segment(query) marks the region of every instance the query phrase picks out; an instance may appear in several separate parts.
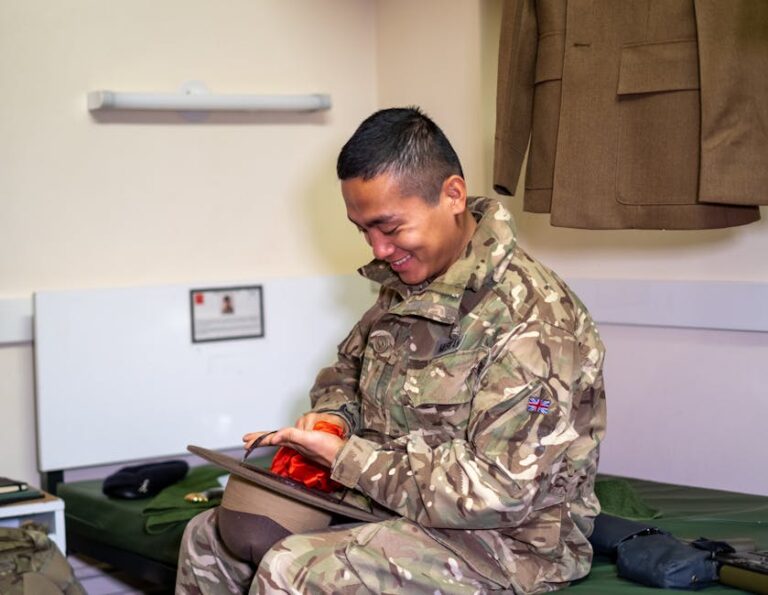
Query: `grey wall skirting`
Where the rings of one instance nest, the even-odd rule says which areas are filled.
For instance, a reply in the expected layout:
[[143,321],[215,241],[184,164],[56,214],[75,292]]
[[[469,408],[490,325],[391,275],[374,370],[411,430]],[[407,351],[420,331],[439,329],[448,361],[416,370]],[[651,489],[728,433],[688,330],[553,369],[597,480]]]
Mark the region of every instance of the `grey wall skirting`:
[[689,328],[740,331],[768,332],[768,283],[749,282],[623,280],[610,279],[605,280],[574,279],[569,283],[589,308],[598,323],[610,324]]
[[[752,282],[674,281],[601,279],[574,279],[569,282],[588,307],[599,323],[650,326],[768,332],[768,283]],[[24,297],[0,297],[0,344],[21,344],[33,341],[33,307],[32,296]]]

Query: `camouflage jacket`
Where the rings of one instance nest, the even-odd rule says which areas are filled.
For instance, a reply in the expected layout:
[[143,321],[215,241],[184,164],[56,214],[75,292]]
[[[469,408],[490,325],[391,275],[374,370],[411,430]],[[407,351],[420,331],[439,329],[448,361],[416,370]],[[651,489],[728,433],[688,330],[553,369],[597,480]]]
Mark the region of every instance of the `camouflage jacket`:
[[313,410],[341,412],[352,424],[353,434],[334,461],[332,479],[363,493],[381,505],[418,524],[481,573],[518,592],[554,589],[589,572],[592,551],[587,541],[599,505],[593,493],[599,446],[605,430],[605,401],[602,378],[604,348],[588,311],[563,281],[517,246],[511,214],[494,199],[470,198],[470,208],[479,223],[464,256],[426,287],[414,288],[402,284],[385,263],[374,261],[360,270],[363,275],[382,284],[378,299],[339,347],[337,364],[321,371],[311,393]]
[[5,595],[86,595],[85,590],[74,575],[74,571],[62,553],[48,536],[46,527],[34,522],[26,521],[19,527],[0,527],[0,594]]

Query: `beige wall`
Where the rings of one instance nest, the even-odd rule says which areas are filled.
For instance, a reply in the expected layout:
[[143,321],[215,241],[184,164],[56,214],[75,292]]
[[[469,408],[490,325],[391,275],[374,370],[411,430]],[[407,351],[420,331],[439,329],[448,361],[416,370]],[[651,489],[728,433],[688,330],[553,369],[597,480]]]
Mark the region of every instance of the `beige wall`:
[[[79,0],[71,4],[32,0],[0,3],[0,88],[4,89],[0,125],[0,299],[31,294],[34,290],[240,280],[259,276],[346,273],[365,260],[368,251],[345,219],[334,170],[337,149],[361,120],[377,106],[375,6],[372,1],[338,0],[331,2],[269,0],[221,2],[208,0],[118,1]],[[202,123],[189,123],[178,115],[113,114],[98,121],[85,109],[88,90],[174,91],[189,80],[202,80],[211,90],[227,93],[331,93],[334,108],[317,116],[217,115]],[[32,351],[30,345],[0,346],[0,474],[35,480]]]
[[[420,104],[435,118],[455,144],[464,163],[470,192],[494,195],[492,188],[493,132],[495,117],[495,84],[501,0],[387,0],[378,3],[379,49],[379,100],[382,105]],[[547,215],[522,213],[521,205],[522,179],[515,199],[505,199],[515,215],[522,244],[539,258],[567,278],[609,278],[768,281],[768,209],[762,208],[763,220],[741,228],[682,232],[649,231],[645,230],[590,231],[550,227]]]
[[457,0],[432,0],[416,2],[405,0],[386,0],[378,2],[378,43],[379,105],[388,106],[419,105],[443,128],[461,158],[470,189],[489,187],[486,146],[492,117],[487,111],[489,63],[496,60],[495,53],[490,57],[483,54],[489,44],[483,43],[482,35],[485,15],[496,2]]
[[[25,292],[46,287],[78,287],[209,278],[226,279],[252,273],[299,274],[347,269],[359,256],[355,233],[344,224],[333,167],[339,144],[376,102],[374,4],[357,0],[327,2],[231,1],[225,5],[208,0],[105,2],[83,0],[67,5],[34,0],[0,5],[0,64],[4,93],[0,123],[3,211],[0,238],[4,252],[13,251],[20,258],[0,260],[2,290]],[[174,91],[189,80],[202,80],[211,90],[223,92],[299,93],[320,91],[332,94],[333,110],[316,116],[214,116],[201,124],[189,124],[180,116],[115,115],[100,123],[84,108],[87,90]]]
[[[767,405],[761,364],[768,356],[768,333],[759,333],[615,325],[604,325],[602,333],[607,346],[608,436],[603,448],[601,470],[616,474],[768,495],[768,479],[749,471],[764,465],[760,438]],[[388,0],[378,3],[379,49],[379,100],[382,105],[418,103],[434,116],[455,144],[465,166],[470,192],[496,196],[492,190],[493,137],[500,0]],[[768,208],[762,208],[763,220],[744,227],[721,230],[678,232],[630,230],[614,231],[589,231],[551,227],[547,216],[521,212],[522,178],[515,198],[505,200],[515,216],[522,246],[567,279],[640,279],[645,280],[746,281],[768,284]],[[734,399],[743,399],[752,415],[743,415],[734,411]],[[698,308],[695,296],[690,308]]]
[[[376,107],[419,103],[442,125],[462,156],[471,192],[490,194],[499,0],[237,1],[224,4],[201,0],[156,2],[79,0],[66,6],[40,0],[0,3],[0,82],[4,91],[0,130],[0,297],[25,296],[38,289],[228,280],[264,275],[299,275],[347,272],[367,258],[367,251],[344,218],[333,170],[336,151],[358,122]],[[567,278],[610,278],[768,281],[768,220],[728,230],[680,232],[633,231],[599,232],[551,228],[545,216],[521,213],[519,198],[508,201],[516,217],[523,246]],[[85,110],[85,93],[90,89],[171,90],[194,78],[221,92],[330,92],[334,109],[317,117],[217,116],[201,124],[189,124],[177,116],[114,116],[98,123]],[[0,473],[34,479],[32,350],[27,346],[0,346],[0,403],[4,429],[0,434]],[[748,373],[747,396],[757,398],[757,382]],[[698,364],[716,370],[717,352]],[[739,371],[720,370],[720,377]]]

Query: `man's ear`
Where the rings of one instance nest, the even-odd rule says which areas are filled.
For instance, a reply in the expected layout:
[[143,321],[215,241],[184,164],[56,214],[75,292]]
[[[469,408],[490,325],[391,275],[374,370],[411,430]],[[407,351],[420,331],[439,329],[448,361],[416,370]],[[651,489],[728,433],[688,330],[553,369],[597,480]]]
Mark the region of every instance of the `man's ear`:
[[450,175],[443,183],[441,191],[444,197],[448,199],[452,213],[456,215],[463,213],[466,209],[467,196],[465,179],[458,175]]

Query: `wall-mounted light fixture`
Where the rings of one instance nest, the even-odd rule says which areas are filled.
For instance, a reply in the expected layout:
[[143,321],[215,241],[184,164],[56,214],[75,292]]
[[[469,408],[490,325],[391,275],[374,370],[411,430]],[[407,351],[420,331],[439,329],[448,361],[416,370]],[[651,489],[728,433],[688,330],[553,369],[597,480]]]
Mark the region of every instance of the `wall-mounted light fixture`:
[[92,111],[113,110],[165,110],[189,112],[228,111],[279,111],[304,112],[326,110],[331,107],[331,99],[329,94],[279,95],[237,94],[222,94],[210,93],[203,83],[191,82],[184,84],[178,93],[159,93],[119,92],[107,90],[90,91],[87,96],[88,109]]

